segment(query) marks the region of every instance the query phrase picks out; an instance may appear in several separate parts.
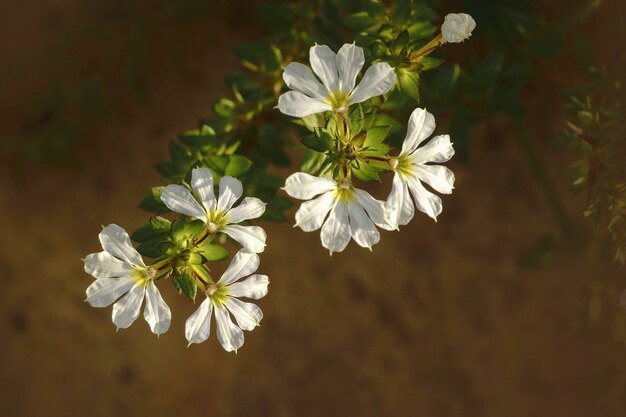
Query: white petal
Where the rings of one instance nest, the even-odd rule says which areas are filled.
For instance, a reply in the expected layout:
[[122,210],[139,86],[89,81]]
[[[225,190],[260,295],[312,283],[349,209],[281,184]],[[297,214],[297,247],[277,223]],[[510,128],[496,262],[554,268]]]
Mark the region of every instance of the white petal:
[[354,192],[360,205],[364,208],[369,217],[377,226],[386,230],[393,230],[396,228],[390,219],[389,213],[384,203],[384,202],[377,200],[366,191],[355,188]]
[[454,43],[459,43],[470,37],[476,26],[476,21],[468,14],[460,13],[458,14],[450,14],[446,15],[444,22],[441,27],[442,36],[445,42]]
[[309,97],[323,99],[328,95],[328,91],[314,76],[309,67],[300,63],[292,62],[285,67],[283,74],[283,78],[286,84],[291,89],[303,93]]
[[403,143],[400,155],[407,155],[416,150],[419,145],[427,138],[431,135],[435,128],[435,120],[433,115],[424,109],[416,108],[412,113],[409,119],[407,133],[406,137]]
[[217,337],[223,348],[227,351],[236,351],[244,344],[244,338],[243,331],[236,325],[232,321],[226,308],[222,305],[216,305],[215,310],[217,333]]
[[159,291],[153,281],[147,284],[145,296],[144,318],[148,323],[153,333],[159,335],[168,331],[171,321],[171,313],[170,309],[163,299]]
[[295,117],[299,117],[301,118],[310,115],[332,110],[332,106],[321,99],[317,98],[312,98],[302,93],[295,91],[288,91],[280,96],[276,107],[284,114]]
[[352,202],[348,207],[349,219],[351,236],[355,241],[358,244],[362,247],[370,248],[380,240],[380,235],[376,227],[363,208],[358,202]]
[[116,278],[101,278],[97,279],[87,288],[86,293],[87,297],[86,301],[93,307],[105,307],[111,304],[122,295],[129,291],[129,290],[135,283],[134,279],[128,275],[124,277]]
[[356,78],[364,64],[364,56],[363,49],[353,44],[344,44],[337,53],[336,60],[339,78],[339,90],[346,94],[348,94],[354,89]]
[[448,161],[455,153],[454,148],[450,140],[450,135],[439,135],[434,137],[425,145],[416,149],[411,156],[413,163],[419,164],[429,162],[440,163]]
[[330,91],[337,91],[339,82],[336,61],[336,55],[327,45],[316,45],[310,48],[309,57],[311,66],[314,72],[320,79],[326,88]]
[[321,237],[322,246],[326,248],[331,252],[340,252],[344,250],[350,239],[350,229],[348,215],[348,210],[346,204],[342,203],[338,203],[331,212],[321,231],[320,237]]
[[414,199],[415,205],[417,209],[423,212],[436,221],[436,217],[442,212],[442,201],[438,196],[426,190],[420,182],[418,178],[414,176],[408,176],[406,179],[408,187]]
[[226,307],[234,317],[239,327],[244,330],[250,331],[259,325],[263,317],[263,314],[260,308],[256,304],[243,302],[235,298],[228,298],[225,302]]
[[309,200],[315,196],[326,192],[335,189],[337,184],[334,180],[326,178],[317,177],[306,173],[299,172],[291,175],[286,179],[285,187],[283,189],[292,197],[303,200]]
[[232,284],[228,286],[228,293],[233,297],[244,297],[252,299],[259,299],[264,297],[268,292],[269,278],[265,275],[255,274],[244,280]]
[[185,323],[185,336],[190,345],[194,343],[201,343],[208,339],[210,334],[210,328],[213,305],[210,299],[206,298],[200,305],[198,309],[190,316],[188,318]]
[[259,253],[263,252],[265,248],[266,234],[262,228],[258,226],[248,226],[232,225],[232,224],[224,227],[221,231],[229,236],[240,244],[241,244],[243,248],[255,253]]
[[207,217],[205,209],[201,206],[187,189],[180,185],[172,184],[167,186],[166,186],[161,196],[162,202],[171,210],[177,213],[184,214],[201,220],[205,222],[207,221]]
[[145,265],[140,255],[132,245],[128,233],[121,227],[115,224],[111,224],[102,229],[99,235],[99,239],[104,250],[117,258],[124,260],[135,266],[145,266]]
[[418,165],[413,167],[416,176],[422,181],[428,184],[437,191],[443,194],[451,194],[454,187],[455,176],[451,170],[441,165]]
[[223,212],[230,210],[234,203],[242,196],[243,192],[243,187],[241,181],[233,177],[225,176],[220,179],[219,190],[219,194],[217,206],[218,211]]
[[114,324],[119,328],[126,329],[138,318],[145,293],[145,287],[142,285],[135,285],[130,291],[116,303],[113,306],[112,319]]
[[328,213],[336,202],[334,192],[327,192],[312,200],[303,203],[298,210],[295,215],[296,222],[294,226],[300,227],[303,231],[308,232],[319,229],[322,225]]
[[116,258],[108,252],[104,251],[87,255],[84,261],[84,268],[85,272],[97,278],[110,278],[128,275],[132,272],[133,268],[131,264]]
[[223,274],[217,284],[227,285],[236,281],[245,276],[250,275],[256,271],[260,262],[259,256],[255,253],[249,252],[241,249],[233,258],[228,268]]
[[414,217],[414,206],[410,196],[406,182],[402,178],[400,174],[396,173],[393,178],[392,189],[388,197],[386,204],[388,211],[389,209],[390,223],[396,226],[408,224],[408,222]]
[[239,205],[231,209],[227,214],[228,223],[239,223],[245,220],[254,219],[260,217],[265,211],[266,207],[266,203],[259,199],[254,197],[245,197]]
[[369,99],[386,93],[392,88],[396,81],[396,75],[390,65],[384,62],[376,63],[369,67],[358,85],[353,91],[349,99],[349,104],[354,104],[363,102]]
[[214,211],[216,207],[216,201],[214,191],[214,179],[211,170],[206,168],[196,168],[192,170],[191,186],[198,195],[207,213],[208,212]]

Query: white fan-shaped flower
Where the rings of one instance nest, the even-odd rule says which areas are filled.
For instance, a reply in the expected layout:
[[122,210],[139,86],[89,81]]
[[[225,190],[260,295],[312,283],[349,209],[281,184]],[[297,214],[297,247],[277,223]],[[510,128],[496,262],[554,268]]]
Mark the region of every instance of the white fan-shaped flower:
[[104,251],[88,255],[84,261],[84,270],[97,279],[86,289],[87,301],[94,307],[105,307],[115,302],[113,306],[112,319],[117,328],[127,328],[136,320],[139,315],[142,304],[145,298],[144,317],[153,332],[158,335],[165,333],[169,328],[171,320],[171,312],[154,283],[157,271],[151,267],[145,265],[140,255],[132,245],[129,237],[126,231],[118,225],[112,224],[103,229],[99,236]]
[[443,195],[452,193],[455,178],[453,172],[444,166],[429,164],[447,162],[455,153],[449,135],[441,135],[433,137],[426,145],[420,146],[433,132],[435,128],[435,120],[433,115],[424,109],[419,108],[414,110],[410,116],[406,138],[403,143],[401,153],[393,160],[395,173],[393,180],[392,189],[386,203],[390,213],[391,223],[395,226],[407,224],[414,216],[414,206],[435,220],[442,210],[442,203],[440,197],[430,192],[423,186],[422,181]]
[[390,231],[394,228],[391,224],[384,203],[375,199],[367,192],[356,188],[346,180],[339,183],[331,179],[318,177],[300,172],[288,176],[284,189],[291,197],[303,200],[310,200],[303,203],[295,214],[296,225],[306,232],[318,230],[321,226],[321,244],[331,252],[342,252],[352,237],[359,246],[370,248],[380,240],[380,235],[376,226]]
[[[251,331],[259,324],[263,316],[261,309],[256,304],[240,301],[237,297],[244,297],[252,299],[260,299],[267,294],[269,281],[266,275],[253,274],[259,266],[259,258],[257,254],[243,250],[240,250],[233,258],[229,266],[217,283],[208,284],[206,291],[206,298],[199,307],[187,320],[185,324],[185,335],[190,344],[203,342],[208,339],[210,332],[211,317],[214,310],[217,329],[217,337],[223,348],[227,351],[237,351],[244,343],[243,330]],[[231,314],[235,318],[235,323],[231,318]],[[240,281],[243,277],[249,277],[244,280]]]
[[476,21],[468,14],[461,13],[457,14],[450,14],[446,15],[444,22],[441,27],[442,38],[442,43],[459,43],[469,38],[476,26]]
[[[300,63],[292,62],[284,68],[283,78],[287,86],[292,90],[282,94],[279,98],[277,108],[284,114],[296,117],[301,117],[330,110],[337,112],[345,112],[350,105],[363,102],[373,97],[384,94],[390,90],[397,80],[394,71],[388,63],[382,62],[372,64],[365,73],[359,84],[355,87],[356,78],[364,64],[364,56],[363,49],[354,44],[344,44],[336,54],[326,45],[316,45],[310,48],[310,63],[313,71],[308,67]],[[320,81],[312,73],[316,74]]]
[[265,247],[266,233],[260,226],[241,226],[237,224],[243,221],[258,218],[264,213],[266,204],[258,198],[252,197],[245,197],[237,207],[233,207],[234,203],[243,195],[243,185],[238,179],[228,176],[224,176],[220,179],[219,188],[219,197],[215,199],[214,188],[214,178],[209,168],[195,168],[192,172],[191,187],[201,202],[199,202],[188,189],[181,185],[173,184],[166,186],[160,198],[170,210],[202,220],[207,226],[211,233],[222,232],[238,242],[249,251],[257,253],[263,252]]

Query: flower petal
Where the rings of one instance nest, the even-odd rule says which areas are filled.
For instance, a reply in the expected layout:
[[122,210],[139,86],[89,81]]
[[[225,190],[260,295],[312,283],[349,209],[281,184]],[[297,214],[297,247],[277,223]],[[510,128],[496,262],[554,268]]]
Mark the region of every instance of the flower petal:
[[380,240],[380,235],[376,227],[363,208],[358,202],[352,202],[348,207],[350,230],[351,235],[355,242],[362,247],[370,248]]
[[252,299],[259,299],[267,295],[269,280],[266,275],[255,274],[246,279],[232,284],[228,286],[228,293],[233,297],[244,297]]
[[318,81],[314,76],[310,68],[300,63],[292,62],[285,67],[283,74],[283,78],[287,86],[291,89],[302,93],[310,97],[315,98],[324,99],[328,94],[327,88]]
[[236,281],[245,276],[250,275],[256,271],[260,262],[259,256],[255,253],[249,252],[245,250],[239,250],[233,258],[229,266],[223,274],[217,284],[227,285]]
[[111,304],[122,295],[129,291],[129,290],[135,283],[134,279],[128,276],[117,278],[101,278],[97,279],[87,288],[86,293],[87,296],[86,301],[93,307],[105,307]]
[[295,91],[289,91],[284,93],[280,96],[276,107],[284,114],[295,117],[302,117],[327,111],[332,110],[332,106],[321,99],[316,98],[312,98],[302,93]]
[[126,261],[135,266],[145,266],[145,265],[140,255],[134,247],[133,247],[128,234],[123,228],[115,224],[111,224],[103,228],[99,235],[99,239],[104,250],[114,256],[122,260]]
[[230,224],[221,229],[221,231],[229,236],[240,244],[241,244],[243,248],[251,252],[258,253],[263,252],[265,248],[266,234],[262,228],[258,226],[243,226]]
[[396,74],[389,64],[383,62],[379,63],[375,63],[368,68],[360,82],[350,95],[349,102],[350,105],[363,102],[373,97],[387,93],[392,88],[396,81]]
[[214,191],[214,179],[211,170],[207,168],[195,168],[192,172],[191,182],[190,184],[193,189],[198,195],[207,213],[208,212],[214,211],[216,207],[216,201]]
[[89,254],[84,260],[84,271],[96,278],[111,278],[129,275],[133,269],[132,265],[113,256],[109,252],[103,251],[102,252]]
[[239,327],[244,330],[250,331],[259,325],[263,317],[263,314],[260,308],[256,305],[252,303],[247,303],[231,297],[227,299],[224,303],[226,307],[234,317]]
[[233,177],[225,176],[220,179],[219,190],[219,195],[217,205],[217,210],[220,212],[225,212],[231,209],[234,203],[242,196],[243,192],[243,187],[241,181]]
[[396,173],[393,178],[392,189],[388,197],[386,204],[389,211],[390,223],[395,226],[403,225],[407,224],[414,217],[414,206],[410,196],[406,182],[402,178],[400,174]]
[[388,210],[384,202],[377,200],[366,191],[354,188],[354,191],[359,203],[365,210],[369,218],[379,227],[386,230],[393,230],[397,227],[391,222]]
[[418,178],[414,176],[408,176],[406,179],[408,187],[413,197],[417,209],[423,212],[436,221],[437,216],[442,212],[442,201],[438,196],[426,190],[420,182]]
[[315,74],[319,77],[323,84],[328,90],[333,92],[338,90],[339,81],[336,60],[336,55],[327,45],[316,45],[311,47],[309,52],[310,64]]
[[168,331],[171,321],[171,312],[169,306],[166,304],[154,282],[149,282],[146,287],[144,314],[144,318],[148,323],[151,329],[154,334],[160,335]]
[[161,199],[166,206],[171,210],[177,213],[184,214],[201,220],[207,223],[207,215],[205,209],[198,203],[189,190],[182,186],[175,184],[166,186],[161,196]]
[[308,232],[319,229],[322,225],[328,213],[332,208],[336,201],[335,196],[333,192],[327,192],[312,200],[304,202],[297,211],[295,215],[296,222],[294,226],[300,227],[303,231]]
[[422,181],[425,182],[437,191],[443,194],[451,194],[454,187],[455,176],[453,172],[446,167],[439,165],[417,165],[413,167],[415,175]]
[[416,108],[412,113],[409,119],[407,133],[403,143],[400,155],[408,155],[415,151],[416,152],[417,147],[427,138],[431,135],[435,128],[435,120],[433,115],[424,109]]
[[339,203],[335,205],[323,227],[320,234],[322,245],[331,252],[340,252],[344,250],[350,239],[350,230],[348,214],[348,210],[345,203]]
[[356,78],[364,64],[364,56],[363,49],[353,44],[344,44],[337,53],[336,60],[339,78],[339,90],[346,94],[348,94],[354,89]]
[[420,164],[428,162],[441,163],[448,161],[455,153],[454,148],[450,140],[450,135],[439,135],[434,137],[426,144],[416,149],[411,156],[412,158],[412,162],[416,164]]
[[336,188],[337,184],[334,180],[326,178],[317,177],[303,172],[298,172],[289,176],[286,180],[285,187],[283,188],[291,197],[303,200],[309,200],[315,196],[326,192]]
[[228,211],[227,215],[228,223],[239,223],[245,220],[254,219],[260,217],[265,211],[266,207],[266,203],[259,199],[254,197],[245,197],[239,205]]
[[244,338],[243,331],[236,325],[232,321],[226,308],[222,305],[215,305],[215,313],[217,332],[217,337],[223,348],[227,351],[236,351],[244,344]]
[[213,305],[210,299],[206,298],[200,305],[198,309],[188,317],[185,323],[185,336],[189,343],[189,345],[196,343],[201,343],[208,339],[210,335],[210,328]]
[[142,285],[135,285],[130,291],[116,303],[113,306],[112,319],[114,324],[119,328],[126,329],[138,318],[145,293],[145,287]]

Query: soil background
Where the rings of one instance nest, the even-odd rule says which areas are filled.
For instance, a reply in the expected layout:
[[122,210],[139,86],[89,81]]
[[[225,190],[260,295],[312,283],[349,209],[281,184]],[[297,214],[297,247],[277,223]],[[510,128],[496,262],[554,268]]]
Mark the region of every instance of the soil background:
[[[626,312],[616,307],[621,289],[626,287],[624,267],[611,264],[609,255],[584,243],[559,237],[557,222],[505,119],[494,119],[474,130],[470,162],[450,161],[457,178],[453,195],[444,197],[444,211],[437,224],[421,214],[399,232],[385,232],[372,253],[351,243],[347,250],[330,258],[319,242],[319,233],[304,233],[287,223],[265,223],[269,241],[259,270],[271,279],[269,295],[259,302],[265,314],[261,327],[246,335],[245,346],[235,355],[223,351],[212,334],[208,342],[187,348],[183,333],[184,319],[196,308],[167,284],[160,289],[174,313],[171,331],[156,339],[141,318],[127,330],[114,331],[109,309],[94,309],[84,302],[84,290],[93,279],[82,271],[81,257],[100,250],[97,238],[101,226],[114,222],[132,231],[148,218],[136,205],[149,188],[161,182],[152,164],[166,157],[167,143],[179,133],[194,128],[223,89],[222,76],[239,65],[230,50],[236,44],[263,36],[266,30],[256,24],[251,2],[211,2],[211,12],[201,19],[184,14],[162,16],[161,2],[27,1],[0,3],[0,138],[35,137],[58,119],[77,117],[83,129],[70,146],[72,156],[47,162],[46,153],[1,159],[0,174],[0,414],[8,416],[433,416],[532,417],[549,416],[626,416]],[[564,82],[556,64],[538,63],[538,71],[547,71],[528,88],[529,117],[534,139],[571,216],[584,236],[590,232],[583,216],[584,196],[573,198],[567,191],[564,169],[573,156],[550,147],[547,142],[563,125],[558,92]],[[624,5],[608,1],[581,28],[601,55],[624,63]],[[52,92],[94,77],[99,78],[109,109],[107,118],[86,116],[70,106],[60,112],[39,112]],[[519,259],[551,235],[556,243],[536,268],[522,268]],[[138,31],[141,35],[141,66],[128,63]]]

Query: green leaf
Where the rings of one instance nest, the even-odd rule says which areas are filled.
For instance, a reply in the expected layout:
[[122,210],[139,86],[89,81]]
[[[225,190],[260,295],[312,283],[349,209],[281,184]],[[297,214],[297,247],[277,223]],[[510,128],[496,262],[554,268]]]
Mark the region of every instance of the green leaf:
[[419,103],[420,96],[419,95],[419,73],[406,70],[398,70],[398,79],[401,90],[407,95]]
[[392,47],[394,55],[399,56],[403,50],[405,50],[406,47],[409,41],[409,33],[407,30],[403,30],[398,36],[395,40]]
[[225,169],[225,175],[237,177],[244,174],[249,170],[252,165],[252,161],[249,159],[241,155],[231,155],[228,164]]
[[368,28],[376,24],[376,20],[371,17],[366,11],[361,11],[348,15],[343,18],[343,23],[349,28],[356,31],[360,31]]
[[207,261],[211,262],[215,262],[224,260],[228,258],[228,250],[222,246],[214,244],[208,243],[202,245],[198,247],[198,251]]
[[225,155],[213,155],[209,156],[203,160],[204,164],[214,172],[221,176],[225,175],[225,172],[230,162],[230,157]]
[[358,178],[364,181],[380,181],[379,174],[382,170],[378,168],[371,165],[364,161],[359,161],[359,164],[353,164],[352,169],[352,174]]
[[381,58],[387,55],[388,54],[388,50],[387,46],[382,40],[378,39],[377,39],[370,45],[370,49],[372,54],[375,58]]
[[349,122],[350,136],[352,137],[362,131],[364,120],[364,115],[363,110],[360,104],[357,104],[357,106],[353,108],[349,115]]
[[291,207],[292,207],[293,203],[288,199],[284,197],[278,195],[273,197],[266,206],[266,210],[263,215],[262,219],[270,221],[286,221],[287,217],[283,212]]
[[372,152],[383,155],[388,152],[389,148],[384,142],[390,130],[390,126],[378,126],[376,127],[370,128],[367,132],[366,138],[363,144],[363,148],[368,148],[368,153]]
[[318,172],[326,159],[325,153],[315,151],[311,149],[305,149],[300,165],[302,171],[310,174],[314,174]]
[[188,272],[183,272],[185,273],[175,275],[172,279],[172,282],[178,291],[186,296],[191,300],[194,301],[197,293],[197,284],[195,280]]
[[145,257],[154,258],[161,257],[162,253],[160,249],[160,243],[157,241],[151,241],[149,242],[140,244],[137,248],[138,252]]
[[158,213],[165,213],[170,211],[160,198],[165,187],[163,186],[159,186],[157,187],[153,187],[147,196],[140,202],[139,207],[146,211]]
[[324,152],[333,149],[334,145],[334,138],[329,132],[324,129],[318,129],[314,135],[308,135],[304,137],[301,141],[302,144],[308,148],[318,152]]
[[233,113],[236,107],[235,103],[231,100],[224,98],[222,98],[216,102],[213,107],[216,114],[225,117],[230,117]]

